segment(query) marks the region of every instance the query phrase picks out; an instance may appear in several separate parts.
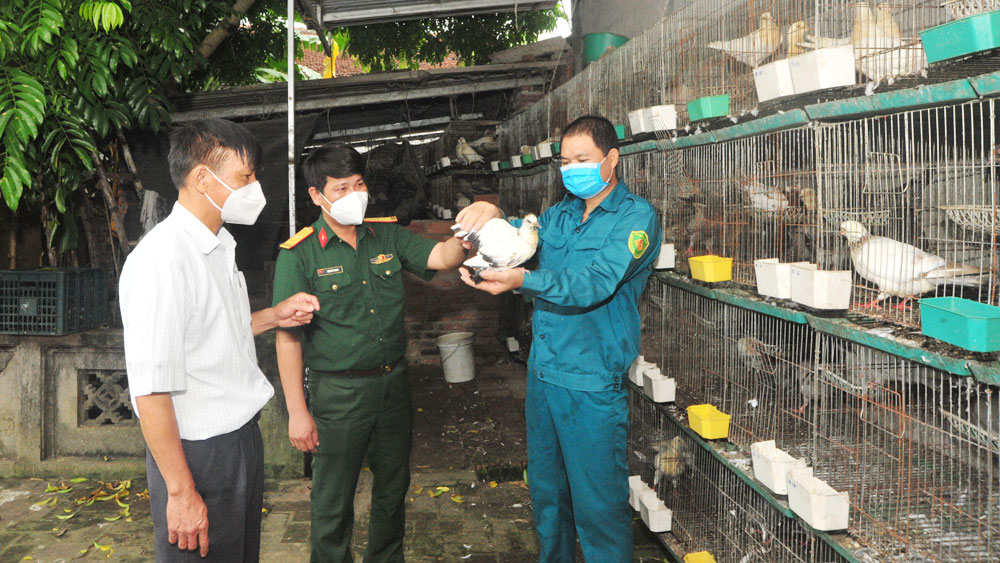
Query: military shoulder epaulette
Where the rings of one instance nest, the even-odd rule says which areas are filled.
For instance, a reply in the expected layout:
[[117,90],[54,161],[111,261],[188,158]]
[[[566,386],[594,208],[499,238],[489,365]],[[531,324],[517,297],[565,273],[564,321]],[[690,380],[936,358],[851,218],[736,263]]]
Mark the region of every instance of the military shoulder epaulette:
[[304,240],[314,232],[314,228],[310,226],[302,229],[293,236],[281,244],[279,248],[286,249],[291,249]]
[[364,219],[365,222],[380,223],[394,223],[398,221],[397,216],[390,216],[386,217],[373,217]]

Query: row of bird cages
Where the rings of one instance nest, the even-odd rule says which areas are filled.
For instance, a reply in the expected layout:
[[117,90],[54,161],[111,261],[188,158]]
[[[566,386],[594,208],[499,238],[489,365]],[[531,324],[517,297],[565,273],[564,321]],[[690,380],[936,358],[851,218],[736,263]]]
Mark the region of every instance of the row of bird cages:
[[811,389],[812,418],[815,431],[810,459],[816,474],[837,490],[849,492],[851,507],[850,532],[858,541],[884,554],[939,561],[994,561],[1000,559],[1000,402],[1000,388],[938,370],[826,334],[819,337],[818,348],[822,351]]
[[565,194],[558,169],[547,167],[533,174],[517,175],[506,175],[501,177],[499,184],[500,206],[508,215],[521,217],[528,213],[532,213],[538,216],[555,203],[561,200]]
[[853,269],[856,273],[851,308],[861,314],[905,325],[918,326],[920,318],[916,298],[955,296],[998,305],[998,281],[997,165],[997,123],[994,100],[915,111],[822,126],[818,140],[818,178],[821,221],[817,235],[817,261],[823,269]]
[[[729,440],[745,452],[753,442],[772,439],[790,455],[803,459],[836,490],[848,493],[852,510],[848,532],[856,541],[880,554],[874,560],[988,561],[1000,558],[1000,387],[958,376],[791,322],[703,296],[659,282],[647,291],[653,296],[662,295],[662,307],[644,307],[644,326],[661,326],[662,366],[677,381],[677,407],[710,402],[731,416]],[[661,430],[650,430],[651,441],[663,441]]]
[[709,551],[719,563],[812,562],[819,563],[849,561],[842,548],[835,547],[829,537],[820,537],[799,520],[790,517],[760,494],[745,476],[747,467],[738,469],[719,454],[704,445],[677,422],[678,410],[652,403],[639,391],[633,390],[630,394],[629,462],[631,474],[640,476],[672,512],[672,528],[669,534],[688,552]]
[[682,406],[710,403],[731,416],[729,440],[745,449],[757,441],[795,437],[804,442],[811,434],[811,421],[808,410],[815,349],[815,333],[809,326],[769,316],[695,294],[667,284],[656,283],[648,292],[654,296],[661,292],[663,305],[658,312],[660,318],[643,319],[644,326],[662,326],[662,363],[664,372],[677,381],[677,403]]

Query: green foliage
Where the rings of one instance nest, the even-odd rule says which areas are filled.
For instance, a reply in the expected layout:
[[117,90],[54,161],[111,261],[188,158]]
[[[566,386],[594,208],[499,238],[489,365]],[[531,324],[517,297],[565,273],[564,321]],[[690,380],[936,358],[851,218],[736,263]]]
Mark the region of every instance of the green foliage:
[[348,36],[350,53],[373,70],[392,70],[399,65],[414,69],[422,62],[441,62],[453,51],[462,63],[470,65],[487,63],[489,55],[508,48],[537,41],[539,35],[554,28],[559,18],[566,18],[559,6],[552,10],[513,14],[507,13],[405,21],[341,29],[337,32]]
[[119,130],[134,128],[160,129],[169,123],[170,109],[167,99],[170,93],[201,88],[208,83],[237,84],[256,82],[256,68],[284,52],[284,27],[270,19],[285,0],[258,0],[230,37],[219,46],[210,66],[199,51],[203,39],[231,14],[233,0],[24,0],[0,3],[0,193],[4,205],[14,212],[41,213],[51,234],[50,245],[62,251],[76,246],[75,202],[95,183],[95,157],[107,160],[106,167],[116,166],[107,156]]

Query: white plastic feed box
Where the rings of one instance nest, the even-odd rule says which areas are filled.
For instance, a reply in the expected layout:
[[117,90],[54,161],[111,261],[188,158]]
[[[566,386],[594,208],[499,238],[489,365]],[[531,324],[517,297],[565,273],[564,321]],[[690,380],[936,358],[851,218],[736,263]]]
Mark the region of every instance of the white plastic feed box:
[[832,310],[843,310],[849,308],[852,286],[852,271],[823,271],[813,264],[793,264],[791,268],[791,297],[793,301],[815,309]]
[[791,299],[791,266],[809,264],[805,262],[783,263],[776,258],[754,260],[754,266],[758,293],[764,296],[785,299]]
[[789,59],[784,59],[763,65],[753,70],[754,79],[759,101],[763,102],[795,94],[789,63]]
[[521,157],[520,155],[516,155],[511,157],[511,164],[512,168],[520,168],[522,165],[521,161]]
[[659,253],[654,264],[654,270],[660,270],[671,269],[675,267],[676,255],[675,249],[673,244],[667,243],[669,244],[661,244]]
[[806,468],[804,460],[794,458],[782,450],[777,448],[774,440],[768,440],[754,443],[751,446],[752,461],[755,478],[773,492],[780,495],[787,495],[787,473],[794,468]]
[[551,158],[553,155],[551,142],[543,142],[537,145],[538,157],[536,158]]
[[642,116],[644,110],[641,109],[628,112],[628,117],[629,127],[632,135],[640,133],[646,132],[646,126]]
[[855,56],[853,46],[848,45],[818,49],[788,59],[789,68],[795,93],[799,94],[832,88],[854,85],[856,81]]
[[674,378],[664,376],[660,372],[659,368],[655,368],[655,372],[653,369],[646,369],[643,373],[643,390],[647,397],[657,403],[672,402],[675,400],[676,390],[676,382]]
[[848,492],[839,492],[835,490],[822,480],[814,476],[812,468],[797,468],[789,471],[787,477],[788,502],[791,509],[811,526],[816,529],[824,531],[841,530],[848,528],[849,510]]
[[652,490],[646,483],[641,480],[641,476],[637,475],[633,475],[628,478],[629,484],[629,498],[630,506],[636,511],[640,511],[641,507],[639,498],[643,494]]
[[672,513],[657,496],[655,491],[644,492],[640,497],[640,502],[641,506],[640,513],[643,521],[651,532],[657,533],[670,532],[672,524]]
[[674,105],[658,105],[643,109],[643,121],[647,132],[662,131],[671,131],[677,129],[677,113]]
[[491,167],[492,171],[497,172],[499,171],[499,166],[500,162],[498,161],[491,161]]

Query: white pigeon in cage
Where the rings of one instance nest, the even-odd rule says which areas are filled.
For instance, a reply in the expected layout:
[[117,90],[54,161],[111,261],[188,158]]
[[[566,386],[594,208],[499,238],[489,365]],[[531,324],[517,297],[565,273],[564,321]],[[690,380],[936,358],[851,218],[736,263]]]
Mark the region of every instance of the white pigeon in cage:
[[783,211],[789,207],[789,203],[786,196],[783,192],[776,188],[768,186],[756,181],[751,181],[742,187],[750,202],[753,209],[773,213]]
[[483,163],[485,161],[481,155],[473,148],[468,145],[464,137],[460,137],[457,142],[456,147],[456,156],[458,160],[464,164]]
[[781,41],[781,29],[769,12],[763,12],[760,17],[760,27],[756,30],[745,36],[729,40],[716,41],[708,43],[708,48],[720,51],[740,62],[754,68],[758,66],[779,48]]
[[537,250],[539,223],[535,215],[529,213],[524,216],[521,227],[516,228],[505,220],[497,218],[492,219],[478,230],[470,233],[462,232],[458,224],[451,227],[457,236],[472,242],[476,255],[466,260],[463,265],[472,271],[472,278],[475,283],[482,281],[481,272],[488,269],[498,271],[507,270],[519,266],[530,259]]
[[983,271],[972,266],[950,262],[939,256],[928,253],[914,246],[885,237],[871,235],[865,226],[856,221],[846,221],[841,224],[840,233],[847,239],[854,268],[860,277],[876,285],[880,292],[876,299],[862,306],[872,307],[892,295],[904,299],[896,308],[905,309],[909,300],[929,292],[941,285],[980,286],[983,281]]
[[788,57],[792,57],[806,52],[806,35],[808,28],[807,24],[803,21],[796,21],[789,25],[786,31],[785,40]]
[[894,78],[913,74],[921,71],[929,65],[920,40],[906,40],[902,37],[901,30],[892,13],[892,7],[884,3],[878,6],[874,15],[869,8],[867,2],[859,2],[854,5],[854,25],[850,42],[854,48],[856,68],[871,81],[880,82],[886,79],[891,83]]

